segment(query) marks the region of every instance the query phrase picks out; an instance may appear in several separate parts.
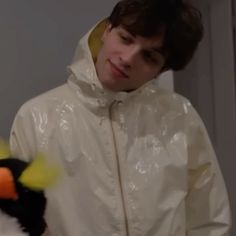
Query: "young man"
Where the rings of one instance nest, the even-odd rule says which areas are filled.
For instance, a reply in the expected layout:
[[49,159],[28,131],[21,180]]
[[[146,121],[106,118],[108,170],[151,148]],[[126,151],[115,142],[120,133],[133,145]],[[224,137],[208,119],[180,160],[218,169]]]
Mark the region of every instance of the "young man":
[[38,152],[44,152],[63,167],[63,177],[59,185],[54,189],[47,192],[47,206],[46,219],[50,235],[55,236],[207,236],[229,236],[230,217],[228,200],[222,176],[205,128],[200,118],[189,102],[181,96],[158,88],[153,79],[168,69],[178,70],[184,68],[193,55],[202,36],[202,26],[200,14],[196,9],[180,0],[122,0],[114,8],[109,18],[97,24],[79,43],[74,60],[70,68],[71,74],[67,83],[27,102],[19,111],[13,124],[10,141],[13,154],[28,160]]

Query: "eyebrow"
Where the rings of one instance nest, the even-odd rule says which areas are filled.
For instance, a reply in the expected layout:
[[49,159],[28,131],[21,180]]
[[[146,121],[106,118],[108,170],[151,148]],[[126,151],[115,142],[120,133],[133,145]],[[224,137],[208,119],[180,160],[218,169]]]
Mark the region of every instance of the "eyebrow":
[[[151,51],[156,51],[154,52],[158,53],[164,57],[166,56],[166,53],[163,47],[154,47],[149,50]],[[125,26],[121,27],[120,27],[122,31],[125,31],[133,37],[136,38],[137,36],[138,35],[132,32],[128,31],[129,30],[125,28]]]

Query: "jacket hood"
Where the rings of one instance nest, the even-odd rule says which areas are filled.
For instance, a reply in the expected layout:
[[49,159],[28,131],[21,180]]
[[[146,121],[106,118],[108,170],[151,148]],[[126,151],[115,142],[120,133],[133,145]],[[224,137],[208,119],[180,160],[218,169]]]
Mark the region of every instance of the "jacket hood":
[[115,100],[119,101],[123,101],[126,99],[134,96],[138,93],[148,90],[152,93],[154,87],[157,87],[153,80],[150,81],[139,88],[131,92],[114,92],[104,88],[98,78],[95,66],[95,62],[99,51],[102,44],[101,38],[107,24],[107,19],[104,19],[96,24],[85,36],[81,38],[75,51],[74,57],[72,61],[71,65],[68,66],[69,71],[72,73],[68,80],[69,84],[76,89],[79,89],[81,93],[87,97],[95,98],[99,105],[100,106],[106,106],[110,104]]
[[98,81],[95,65],[94,63],[96,60],[97,55],[99,50],[101,46],[101,41],[100,39],[105,29],[106,25],[106,20],[103,20],[95,25],[85,36],[81,38],[79,42],[75,51],[74,57],[70,66],[68,67],[75,76],[80,80],[90,84],[95,84],[98,88],[102,89],[102,86],[99,80]]

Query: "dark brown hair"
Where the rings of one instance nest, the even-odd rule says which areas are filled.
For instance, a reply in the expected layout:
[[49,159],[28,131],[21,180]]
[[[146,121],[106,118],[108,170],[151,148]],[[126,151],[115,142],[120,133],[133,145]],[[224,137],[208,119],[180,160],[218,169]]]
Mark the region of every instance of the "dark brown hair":
[[122,26],[129,32],[135,35],[139,35],[143,37],[149,37],[164,33],[163,51],[165,52],[166,60],[165,69],[179,70],[184,68],[191,59],[203,35],[203,27],[201,17],[201,13],[195,8],[182,0],[122,0],[117,3],[108,19],[112,26],[113,27]]

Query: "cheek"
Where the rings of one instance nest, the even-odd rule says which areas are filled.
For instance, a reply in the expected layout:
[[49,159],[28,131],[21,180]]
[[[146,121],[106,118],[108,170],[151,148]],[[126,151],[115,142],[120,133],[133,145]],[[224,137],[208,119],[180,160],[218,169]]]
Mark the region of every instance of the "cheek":
[[111,51],[110,53],[110,49],[111,48],[107,47],[107,45],[103,47],[101,51],[102,57],[104,62],[105,61],[110,57]]
[[114,56],[119,55],[121,50],[121,46],[120,45],[117,41],[117,40],[111,37],[109,38],[105,41],[104,46],[105,52],[108,57],[111,56],[111,57]]
[[104,44],[102,48],[101,47],[99,54],[100,60],[100,64],[103,68],[104,67],[108,59],[111,58],[112,51],[111,51],[110,47],[106,44]]
[[111,47],[107,47],[106,50],[106,55],[109,57],[113,57],[118,54],[118,52],[116,48]]

